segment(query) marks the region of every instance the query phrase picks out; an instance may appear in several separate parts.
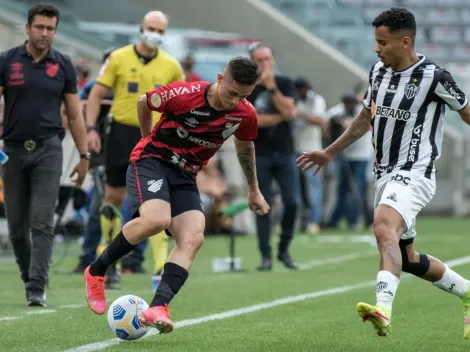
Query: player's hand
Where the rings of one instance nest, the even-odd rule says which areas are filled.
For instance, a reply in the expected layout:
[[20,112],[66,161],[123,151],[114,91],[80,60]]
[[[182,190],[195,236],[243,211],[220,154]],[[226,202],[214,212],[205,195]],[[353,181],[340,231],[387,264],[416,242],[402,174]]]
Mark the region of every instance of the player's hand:
[[270,207],[264,198],[259,189],[257,189],[253,191],[250,190],[248,196],[248,202],[250,210],[254,212],[258,215],[264,215],[268,213],[270,209]]
[[71,178],[77,175],[77,177],[75,181],[78,188],[80,188],[82,185],[88,171],[89,165],[89,161],[85,159],[80,159],[80,161],[75,167],[70,175]]
[[96,153],[96,154],[100,153],[101,149],[101,139],[97,131],[96,131],[92,129],[88,132],[87,136],[88,144],[88,150],[92,153]]
[[336,156],[332,153],[324,150],[322,151],[303,152],[301,156],[297,160],[297,166],[303,171],[309,170],[315,166],[317,166],[316,170],[314,171],[314,175],[318,174],[319,171]]

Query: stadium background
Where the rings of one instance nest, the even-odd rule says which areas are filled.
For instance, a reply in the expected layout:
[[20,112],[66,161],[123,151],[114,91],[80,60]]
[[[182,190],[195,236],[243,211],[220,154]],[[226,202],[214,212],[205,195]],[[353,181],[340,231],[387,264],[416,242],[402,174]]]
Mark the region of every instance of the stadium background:
[[[470,0],[319,0],[173,0],[169,1],[141,0],[49,0],[61,9],[61,21],[54,45],[71,56],[77,62],[86,62],[91,68],[90,80],[94,77],[99,68],[103,51],[110,47],[116,47],[137,41],[140,20],[147,11],[157,9],[169,14],[170,24],[163,47],[180,60],[190,52],[196,60],[195,70],[205,80],[212,80],[231,57],[246,54],[249,43],[260,40],[273,47],[279,72],[293,76],[301,74],[309,78],[315,91],[324,97],[329,107],[338,103],[343,93],[367,82],[368,70],[376,60],[374,34],[370,23],[377,14],[386,8],[397,5],[407,7],[415,14],[418,26],[417,51],[450,70],[463,91],[470,94]],[[460,121],[458,115],[447,110],[443,153],[437,164],[438,185],[436,195],[423,214],[434,216],[425,227],[431,232],[456,227],[454,235],[464,235],[464,223],[454,223],[439,218],[445,216],[460,217],[470,215],[470,155],[469,151],[470,129]],[[0,51],[19,44],[25,40],[24,27],[27,9],[37,1],[23,0],[0,0]],[[223,163],[230,166],[230,174],[227,180],[241,199],[245,191],[242,173],[238,166],[232,144],[228,143],[220,152]],[[242,231],[254,233],[255,229],[251,214],[245,213],[236,217],[234,226]],[[65,152],[64,175],[68,175],[69,159],[79,159],[69,134],[64,141]],[[201,262],[209,268],[212,255],[226,255],[225,244],[217,242]],[[254,242],[241,242],[241,252],[250,247],[254,258],[243,258],[246,264],[254,266],[257,259]],[[346,245],[337,252],[329,252],[323,243],[316,249],[325,250],[325,257],[347,255],[352,249]],[[0,275],[17,281],[13,263],[0,271]],[[78,253],[72,249],[65,261],[71,267]],[[11,257],[11,252],[6,245],[0,255],[7,263]],[[450,259],[466,253],[451,251],[450,247],[443,250]],[[331,183],[325,192],[333,193],[335,179],[332,174]],[[223,293],[229,295],[229,290],[239,284],[231,282]],[[328,271],[316,279],[330,281]],[[5,244],[6,229],[3,221],[1,232]],[[327,196],[327,213],[334,200]],[[269,288],[268,282],[255,278],[252,284],[261,282]],[[3,294],[6,298],[15,296],[13,291]],[[367,242],[370,238],[363,240],[356,238],[358,243]],[[65,176],[62,184],[71,184]],[[74,287],[68,280],[62,285]],[[18,341],[13,338],[8,340],[14,345]],[[370,266],[375,268],[375,261],[370,260]],[[66,216],[74,216],[70,209]],[[225,307],[220,301],[220,311]]]

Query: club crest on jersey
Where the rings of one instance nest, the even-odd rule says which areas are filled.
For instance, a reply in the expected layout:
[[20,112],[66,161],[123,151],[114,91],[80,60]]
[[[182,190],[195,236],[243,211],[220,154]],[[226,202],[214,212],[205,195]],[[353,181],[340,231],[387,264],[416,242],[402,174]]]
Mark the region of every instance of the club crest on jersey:
[[415,85],[416,84],[406,84],[404,89],[405,95],[407,99],[411,99],[415,97],[419,92],[420,91],[420,87]]
[[222,135],[225,140],[226,139],[232,135],[238,128],[240,125],[240,123],[235,124],[235,125],[231,123],[227,123],[225,127],[227,128],[222,132]]

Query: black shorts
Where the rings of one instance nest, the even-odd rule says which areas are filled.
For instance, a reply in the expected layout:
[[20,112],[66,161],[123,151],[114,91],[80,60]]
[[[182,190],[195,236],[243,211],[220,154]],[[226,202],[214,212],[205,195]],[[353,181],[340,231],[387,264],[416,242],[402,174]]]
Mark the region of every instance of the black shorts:
[[170,203],[172,218],[185,212],[193,210],[204,212],[196,182],[192,175],[156,158],[149,157],[130,163],[127,172],[127,188],[131,211],[133,218],[139,216],[139,207],[146,201],[154,199],[160,199]]
[[111,128],[106,145],[105,156],[106,184],[113,187],[126,187],[126,174],[129,163],[130,156],[133,149],[140,140],[141,138],[141,133],[140,128],[113,122]]

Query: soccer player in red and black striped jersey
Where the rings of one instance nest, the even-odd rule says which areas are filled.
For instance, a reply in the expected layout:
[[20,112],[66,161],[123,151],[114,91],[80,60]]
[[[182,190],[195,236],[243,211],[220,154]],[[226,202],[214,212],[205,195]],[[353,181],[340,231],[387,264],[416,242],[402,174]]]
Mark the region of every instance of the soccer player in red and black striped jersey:
[[[260,215],[268,214],[269,206],[258,188],[253,140],[257,137],[257,116],[253,106],[244,99],[251,94],[259,77],[259,71],[255,62],[247,58],[238,57],[230,61],[222,73],[218,74],[216,83],[200,82],[177,82],[157,88],[140,97],[137,109],[143,139],[134,148],[127,174],[127,187],[134,219],[124,226],[121,233],[116,237],[99,258],[86,269],[84,274],[87,290],[87,300],[90,307],[96,314],[105,314],[106,302],[104,286],[104,275],[109,266],[131,251],[139,242],[163,230],[174,237],[176,244],[165,265],[162,279],[149,308],[142,313],[141,322],[156,328],[162,333],[170,333],[174,327],[169,316],[168,305],[186,281],[190,267],[204,239],[205,217],[195,179],[196,175],[227,139],[233,135],[240,164],[245,174],[249,188],[248,199],[250,209]],[[152,128],[152,109],[163,113],[159,122]]]

